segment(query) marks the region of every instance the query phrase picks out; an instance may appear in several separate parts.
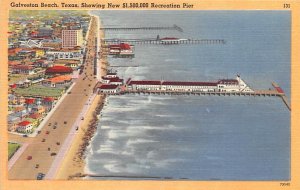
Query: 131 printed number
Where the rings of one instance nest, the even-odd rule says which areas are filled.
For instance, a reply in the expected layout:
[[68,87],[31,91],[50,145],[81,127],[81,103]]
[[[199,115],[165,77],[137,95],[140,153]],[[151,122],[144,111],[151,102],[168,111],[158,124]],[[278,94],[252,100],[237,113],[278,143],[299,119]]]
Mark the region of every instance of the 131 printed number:
[[289,9],[290,8],[290,4],[283,4],[283,8],[285,8]]

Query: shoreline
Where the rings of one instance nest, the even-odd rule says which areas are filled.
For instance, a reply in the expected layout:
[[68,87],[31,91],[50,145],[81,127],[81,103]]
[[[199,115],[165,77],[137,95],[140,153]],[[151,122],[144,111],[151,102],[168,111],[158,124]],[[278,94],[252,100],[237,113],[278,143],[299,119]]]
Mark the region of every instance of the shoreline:
[[[71,146],[62,162],[61,166],[56,174],[55,179],[64,180],[70,180],[75,178],[78,179],[83,179],[78,177],[85,172],[86,162],[85,160],[86,156],[86,151],[89,145],[92,138],[96,132],[98,123],[101,119],[98,119],[98,115],[102,109],[106,96],[104,95],[96,95],[95,99],[93,100],[87,113],[86,113],[84,122],[79,126],[78,134],[76,135],[74,140]],[[101,22],[99,16],[92,14],[89,10],[89,15],[93,18],[95,18],[97,23],[98,37],[98,51],[101,47],[101,43],[100,38],[104,36],[104,32],[98,29],[101,27]],[[106,62],[106,57],[101,57],[97,62],[97,67],[98,65],[97,71],[100,72],[100,77],[106,74],[106,65],[101,63]]]

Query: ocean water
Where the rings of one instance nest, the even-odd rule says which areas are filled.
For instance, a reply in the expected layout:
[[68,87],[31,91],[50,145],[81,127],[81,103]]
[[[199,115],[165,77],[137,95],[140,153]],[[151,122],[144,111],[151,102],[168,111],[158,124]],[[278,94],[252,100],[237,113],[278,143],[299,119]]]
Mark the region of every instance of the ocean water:
[[[126,95],[124,96],[110,96],[101,114],[101,119],[96,133],[87,151],[86,170],[90,173],[117,177],[99,178],[91,179],[128,179],[119,176],[133,176],[166,177],[174,179],[201,180],[285,180],[290,179],[290,112],[280,98],[272,97],[207,96],[174,96],[144,95]],[[156,80],[215,81],[222,78],[234,78],[237,73],[254,89],[267,89],[272,87],[271,81],[277,82],[290,99],[290,11],[93,11],[93,13],[100,16],[103,25],[108,27],[169,26],[175,24],[183,28],[184,32],[172,31],[106,31],[106,38],[154,38],[158,35],[162,37],[175,37],[201,39],[225,39],[227,43],[223,45],[204,45],[198,44],[176,45],[135,45],[136,55],[134,59],[121,59],[109,58],[111,66],[132,65],[139,67],[116,67],[119,76],[125,79],[131,78],[137,80]]]

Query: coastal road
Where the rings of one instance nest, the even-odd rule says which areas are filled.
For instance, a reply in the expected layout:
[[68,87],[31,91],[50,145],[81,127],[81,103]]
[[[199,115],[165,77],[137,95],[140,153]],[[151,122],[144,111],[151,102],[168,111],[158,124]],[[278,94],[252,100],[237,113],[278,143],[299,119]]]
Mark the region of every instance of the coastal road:
[[[88,52],[84,70],[83,72],[76,81],[76,83],[71,91],[59,106],[42,130],[40,134],[33,138],[25,138],[21,136],[9,135],[9,140],[28,143],[27,148],[11,168],[8,174],[9,179],[36,179],[37,173],[42,173],[46,174],[49,170],[54,160],[55,156],[51,156],[52,153],[57,154],[66,138],[70,132],[72,126],[75,122],[82,110],[89,97],[93,92],[93,88],[97,81],[96,76],[94,76],[94,70],[93,63],[94,59],[96,42],[94,41],[98,31],[96,19],[92,16],[91,26],[89,32],[90,32],[87,41],[87,46]],[[53,127],[56,122],[57,124],[56,130]],[[31,155],[31,159],[27,158]]]

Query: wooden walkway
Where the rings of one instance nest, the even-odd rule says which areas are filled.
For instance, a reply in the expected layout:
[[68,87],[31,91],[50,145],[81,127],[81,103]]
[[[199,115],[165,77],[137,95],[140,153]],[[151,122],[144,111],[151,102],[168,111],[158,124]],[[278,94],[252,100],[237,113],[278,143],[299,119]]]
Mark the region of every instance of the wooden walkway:
[[180,27],[174,24],[173,26],[169,26],[165,27],[161,26],[156,26],[140,27],[103,27],[99,29],[102,30],[107,30],[118,31],[123,30],[127,31],[136,30],[175,30],[181,32],[183,32],[183,29]]

